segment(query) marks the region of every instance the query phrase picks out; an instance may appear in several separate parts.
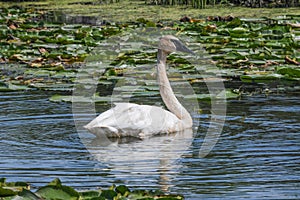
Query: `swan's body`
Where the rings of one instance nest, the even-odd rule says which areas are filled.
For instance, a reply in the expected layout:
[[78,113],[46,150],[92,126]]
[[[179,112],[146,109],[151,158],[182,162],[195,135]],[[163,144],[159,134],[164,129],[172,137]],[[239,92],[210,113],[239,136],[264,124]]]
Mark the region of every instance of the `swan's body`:
[[160,39],[158,51],[157,72],[160,94],[165,104],[170,111],[165,110],[157,106],[141,105],[130,103],[115,103],[116,106],[101,114],[84,127],[97,136],[118,137],[132,136],[142,138],[164,133],[170,133],[184,130],[192,127],[192,118],[186,109],[179,102],[174,94],[167,76],[166,69],[166,59],[168,54],[175,51],[181,51],[191,53],[193,52],[184,46],[178,39],[173,36],[165,36]]
[[116,106],[100,115],[87,125],[86,127],[89,131],[98,136],[105,135],[108,137],[121,137],[130,136],[144,138],[155,134],[176,132],[185,128],[180,120],[172,113],[161,108],[161,107],[145,105],[140,105],[132,103],[115,103]]

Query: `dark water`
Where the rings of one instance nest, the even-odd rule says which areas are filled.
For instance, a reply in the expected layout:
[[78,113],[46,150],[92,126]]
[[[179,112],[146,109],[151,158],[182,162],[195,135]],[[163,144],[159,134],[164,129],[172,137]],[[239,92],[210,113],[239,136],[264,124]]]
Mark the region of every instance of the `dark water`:
[[[78,189],[94,189],[100,187],[107,187],[113,184],[126,184],[132,188],[151,189],[166,189],[171,192],[184,194],[187,199],[295,199],[300,199],[300,107],[299,96],[280,95],[244,97],[240,100],[232,100],[228,102],[226,122],[221,136],[217,144],[206,158],[198,158],[198,152],[210,120],[209,112],[193,117],[200,121],[199,130],[188,151],[171,166],[166,169],[149,164],[137,165],[140,169],[139,173],[133,168],[115,168],[107,163],[102,163],[89,152],[78,135],[74,123],[71,104],[65,103],[52,103],[47,100],[52,93],[38,92],[13,92],[9,93],[0,93],[0,177],[6,177],[8,181],[26,181],[31,183],[34,188],[44,185],[58,176],[64,184],[72,186]],[[98,106],[102,109],[109,108],[107,106]],[[126,166],[124,159],[120,165]]]

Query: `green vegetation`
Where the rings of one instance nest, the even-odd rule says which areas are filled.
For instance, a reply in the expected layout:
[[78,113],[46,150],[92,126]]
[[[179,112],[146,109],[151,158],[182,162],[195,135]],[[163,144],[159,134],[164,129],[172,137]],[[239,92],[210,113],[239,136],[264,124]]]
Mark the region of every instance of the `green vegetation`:
[[10,2],[0,2],[0,7],[5,8],[15,5],[28,8],[32,8],[36,10],[47,11],[61,11],[66,14],[76,16],[95,16],[102,20],[110,22],[126,22],[130,21],[135,22],[139,18],[144,18],[148,20],[156,22],[161,21],[176,21],[185,16],[188,16],[194,18],[204,18],[208,16],[224,16],[231,15],[236,17],[251,18],[269,17],[282,16],[287,14],[292,15],[299,14],[299,8],[295,7],[289,8],[258,8],[254,9],[227,5],[217,5],[213,6],[209,5],[204,9],[200,10],[183,5],[182,6],[178,5],[173,6],[165,5],[164,6],[158,5],[146,5],[144,1],[138,0],[122,0],[118,3],[104,3],[98,0],[59,0],[61,1],[53,0],[45,0],[41,1],[32,1]]
[[153,0],[149,2],[153,4],[166,5],[183,5],[190,6],[194,8],[196,8],[205,9],[207,5],[210,5],[215,6],[216,4],[220,4],[227,5],[225,4],[236,5],[241,5],[254,8],[269,7],[267,8],[282,7],[289,7],[298,6],[299,4],[299,0],[289,0],[283,1],[277,0],[273,1],[263,0],[212,0],[214,1],[208,0]]
[[[100,30],[98,27],[77,25],[65,25],[61,23],[48,23],[46,13],[33,10],[24,10],[16,8],[6,9],[2,8],[0,18],[0,62],[2,66],[0,86],[0,91],[5,91],[25,89],[31,89],[27,87],[21,87],[17,85],[25,85],[36,88],[71,91],[73,86],[72,79],[76,77],[76,73],[78,68],[93,49],[93,48],[101,43],[101,41],[107,37],[121,32],[123,27],[116,25],[108,26],[110,25],[103,26]],[[55,88],[50,87],[55,85]]]
[[[102,25],[65,24],[59,21],[55,22],[51,21],[54,13],[29,9],[21,9],[14,7],[9,9],[2,8],[0,19],[0,61],[2,65],[0,91],[26,90],[35,88],[49,90],[72,92],[77,76],[82,76],[83,80],[86,75],[92,76],[93,71],[86,69],[78,73],[85,60],[97,46],[101,46],[104,40],[120,33],[125,34],[130,31],[135,31],[137,27],[160,26],[161,30],[171,29],[179,34],[191,37],[197,42],[197,46],[202,45],[208,53],[207,57],[218,67],[212,73],[219,74],[227,81],[239,78],[244,83],[271,83],[277,85],[297,86],[299,82],[299,66],[300,30],[299,25],[300,15],[289,15],[273,18],[264,18],[246,19],[235,17],[211,17],[207,19],[194,19],[186,17],[172,23],[157,23],[141,18],[136,22],[113,23]],[[137,73],[135,66],[154,65],[156,57],[155,49],[143,50],[132,47],[125,52],[121,52],[106,65],[97,64],[98,57],[90,58],[89,66],[98,69],[99,83],[105,86],[114,84],[129,68],[132,73]],[[174,66],[177,72],[183,74],[190,83],[197,83],[202,81],[208,70],[203,70],[201,66],[192,65],[189,61],[172,53],[169,57],[169,65]],[[157,86],[151,85],[152,83],[143,82],[144,89],[134,93],[136,97],[158,94]],[[109,98],[95,93],[93,101],[105,102]],[[72,101],[71,97],[60,97],[56,96],[50,99],[56,101]],[[84,98],[77,98],[83,101],[89,100]],[[152,74],[149,70],[145,74]]]
[[151,191],[141,190],[131,191],[126,185],[113,186],[108,189],[104,190],[100,189],[98,190],[86,191],[77,191],[71,187],[62,184],[59,179],[55,179],[47,185],[42,187],[38,188],[36,192],[30,191],[30,184],[23,182],[5,182],[5,178],[0,178],[0,200],[10,200],[14,199],[23,200],[41,200],[39,199],[48,200],[111,200],[134,200],[138,199],[157,200],[180,200],[185,199],[179,195],[171,195],[165,194],[160,191]]

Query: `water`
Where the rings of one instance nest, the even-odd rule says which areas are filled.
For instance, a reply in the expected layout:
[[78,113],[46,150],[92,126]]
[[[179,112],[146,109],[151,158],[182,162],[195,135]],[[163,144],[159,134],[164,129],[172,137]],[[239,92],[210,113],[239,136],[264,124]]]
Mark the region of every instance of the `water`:
[[[86,149],[85,143],[80,139],[74,124],[71,104],[65,103],[52,103],[47,100],[53,94],[39,91],[0,93],[0,147],[1,151],[0,160],[0,177],[6,177],[8,181],[23,181],[30,182],[34,188],[44,185],[58,176],[64,184],[72,186],[79,190],[110,186],[114,184],[126,184],[132,188],[147,189],[161,189],[182,194],[188,199],[286,199],[300,199],[300,108],[299,95],[280,95],[244,97],[240,100],[232,100],[228,102],[226,122],[220,139],[214,148],[206,158],[198,158],[198,152],[210,121],[210,113],[205,111],[202,115],[194,116],[200,123],[198,133],[185,154],[175,162],[167,167],[161,167],[164,163],[155,163],[146,159],[137,163],[131,168],[132,163],[127,160],[121,160],[118,166],[109,165],[109,159],[105,163],[100,161]],[[140,143],[138,140],[123,144],[128,146]],[[99,105],[97,109],[102,110],[108,109],[108,105]],[[97,146],[90,137],[85,140],[91,140],[89,144]],[[202,108],[209,104],[201,104]]]

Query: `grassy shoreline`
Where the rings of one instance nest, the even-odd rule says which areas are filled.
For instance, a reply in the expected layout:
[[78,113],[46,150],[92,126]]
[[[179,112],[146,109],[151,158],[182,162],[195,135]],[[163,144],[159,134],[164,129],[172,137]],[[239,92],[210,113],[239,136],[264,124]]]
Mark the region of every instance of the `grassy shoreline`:
[[30,7],[43,10],[59,10],[71,15],[97,16],[101,19],[114,22],[122,22],[135,21],[139,18],[144,18],[148,20],[156,22],[159,21],[171,21],[178,20],[185,16],[196,18],[204,18],[208,16],[222,16],[231,15],[242,18],[246,18],[275,17],[285,15],[299,14],[299,8],[252,8],[218,5],[213,7],[209,5],[207,9],[196,9],[184,6],[172,6],[146,5],[144,1],[136,0],[122,0],[118,3],[106,4],[101,3],[97,0],[81,0],[80,2],[77,0],[63,0],[59,1],[51,0],[44,0],[46,1],[26,2],[20,2],[16,3],[10,2],[0,2],[0,7],[8,7],[16,5],[23,7]]

